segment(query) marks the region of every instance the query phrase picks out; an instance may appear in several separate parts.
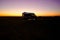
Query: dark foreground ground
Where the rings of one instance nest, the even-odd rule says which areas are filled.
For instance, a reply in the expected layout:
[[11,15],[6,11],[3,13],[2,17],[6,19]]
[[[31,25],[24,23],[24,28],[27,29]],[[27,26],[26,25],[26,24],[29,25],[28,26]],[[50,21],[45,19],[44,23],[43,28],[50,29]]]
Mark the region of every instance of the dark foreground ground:
[[[52,40],[57,39],[53,37],[55,36],[58,37],[56,35],[58,35],[59,29],[60,25],[59,27],[60,23],[60,17],[37,17],[37,20],[31,21],[26,21],[28,20],[23,21],[21,17],[0,17],[0,39],[3,40]],[[56,34],[56,33],[57,33],[58,34]]]

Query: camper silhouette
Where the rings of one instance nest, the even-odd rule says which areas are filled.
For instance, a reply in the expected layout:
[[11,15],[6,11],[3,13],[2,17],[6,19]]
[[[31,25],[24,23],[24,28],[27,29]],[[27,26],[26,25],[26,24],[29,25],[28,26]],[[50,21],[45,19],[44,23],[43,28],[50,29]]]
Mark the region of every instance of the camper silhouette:
[[35,13],[25,12],[23,12],[22,15],[23,19],[26,20],[36,20],[36,16]]

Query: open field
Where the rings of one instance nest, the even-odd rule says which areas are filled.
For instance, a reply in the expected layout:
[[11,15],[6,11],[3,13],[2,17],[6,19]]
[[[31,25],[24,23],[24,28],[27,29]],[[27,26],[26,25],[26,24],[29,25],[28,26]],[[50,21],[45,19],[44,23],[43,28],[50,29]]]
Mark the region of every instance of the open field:
[[53,36],[57,34],[54,33],[58,33],[59,28],[60,26],[59,27],[60,21],[60,17],[37,17],[37,20],[33,20],[31,21],[27,20],[23,21],[22,17],[0,17],[0,32],[1,30],[0,34],[0,38],[3,40],[3,39],[6,40],[4,39],[9,40],[53,40],[54,39]]

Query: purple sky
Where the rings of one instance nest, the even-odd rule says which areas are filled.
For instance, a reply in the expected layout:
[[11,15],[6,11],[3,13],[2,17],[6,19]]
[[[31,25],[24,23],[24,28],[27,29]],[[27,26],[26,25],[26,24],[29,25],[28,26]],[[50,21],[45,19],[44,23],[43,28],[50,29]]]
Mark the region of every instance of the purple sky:
[[60,10],[60,6],[59,8],[60,4],[60,0],[0,0],[0,11],[7,11],[12,12],[12,10],[16,11],[25,12],[23,11],[36,12],[41,12],[44,11],[42,12],[47,11],[52,11],[59,12]]

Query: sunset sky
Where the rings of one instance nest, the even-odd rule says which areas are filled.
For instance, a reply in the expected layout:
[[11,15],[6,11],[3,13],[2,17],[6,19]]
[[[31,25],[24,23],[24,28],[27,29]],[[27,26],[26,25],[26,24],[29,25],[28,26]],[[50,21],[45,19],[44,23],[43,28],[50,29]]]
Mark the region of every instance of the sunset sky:
[[59,8],[60,4],[60,0],[0,0],[0,16],[21,16],[22,14],[22,12],[32,12],[36,14],[38,16],[60,16],[60,6]]

